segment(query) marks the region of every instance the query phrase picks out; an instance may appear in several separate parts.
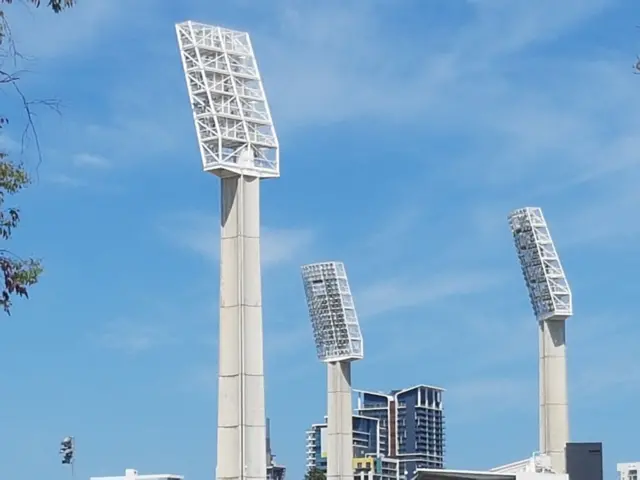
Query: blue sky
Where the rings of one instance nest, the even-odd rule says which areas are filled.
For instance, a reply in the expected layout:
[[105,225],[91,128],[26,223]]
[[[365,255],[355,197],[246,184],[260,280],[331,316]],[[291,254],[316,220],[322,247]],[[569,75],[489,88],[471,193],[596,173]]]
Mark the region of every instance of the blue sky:
[[[637,460],[637,433],[640,429],[637,291],[640,179],[640,80],[630,69],[640,48],[637,5],[631,0],[361,0],[316,2],[297,0],[159,1],[92,0],[57,18],[41,11],[34,15],[17,3],[7,9],[20,50],[31,57],[22,87],[31,98],[60,98],[63,116],[42,111],[37,120],[44,161],[36,171],[33,141],[23,156],[37,175],[37,183],[17,199],[25,218],[9,248],[44,258],[46,272],[29,301],[16,301],[14,315],[2,322],[0,388],[3,405],[0,459],[7,477],[64,479],[69,474],[58,464],[57,443],[66,434],[78,440],[77,476],[116,475],[128,467],[147,473],[170,471],[195,479],[212,478],[215,460],[218,180],[202,171],[172,24],[190,19],[251,31],[281,143],[282,178],[263,183],[263,271],[267,396],[275,452],[295,480],[303,475],[305,428],[324,417],[326,373],[316,359],[299,272],[302,263],[334,259],[346,262],[365,337],[366,358],[354,367],[355,387],[385,390],[424,382],[446,388],[448,467],[485,468],[524,458],[537,447],[537,334],[506,220],[509,210],[528,205],[543,207],[574,292],[575,316],[568,325],[572,439],[604,442],[607,475],[612,478],[616,462]],[[3,96],[13,126],[1,139],[15,153],[22,125],[14,97]]]

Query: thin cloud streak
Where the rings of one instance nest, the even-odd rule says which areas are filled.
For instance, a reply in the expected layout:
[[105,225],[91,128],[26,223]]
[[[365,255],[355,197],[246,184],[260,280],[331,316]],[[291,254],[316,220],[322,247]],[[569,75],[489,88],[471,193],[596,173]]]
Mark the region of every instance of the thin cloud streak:
[[420,307],[458,297],[480,293],[500,285],[505,281],[505,277],[500,272],[463,272],[456,274],[437,275],[425,280],[417,279],[395,279],[372,284],[355,293],[355,300],[358,306],[358,310],[362,318],[373,317],[396,310]]
[[[558,5],[547,0],[533,3],[518,0],[510,2],[500,0],[492,2],[468,2],[468,23],[451,28],[448,44],[436,43],[429,33],[417,33],[413,30],[388,32],[385,11],[397,7],[390,2],[353,2],[348,7],[335,1],[314,5],[291,1],[277,1],[264,13],[277,23],[276,29],[258,25],[245,25],[251,32],[278,127],[283,132],[363,118],[384,120],[389,126],[411,124],[443,133],[489,138],[492,150],[486,152],[486,162],[471,162],[471,168],[458,169],[464,159],[449,159],[453,169],[465,177],[504,184],[514,177],[521,178],[551,150],[570,143],[565,138],[591,138],[583,134],[581,118],[601,118],[601,106],[595,105],[592,91],[601,86],[603,77],[588,71],[581,75],[582,88],[576,89],[573,80],[578,71],[596,67],[593,61],[578,58],[534,66],[536,71],[554,70],[561,79],[560,84],[534,88],[535,82],[518,82],[505,65],[514,65],[513,58],[532,46],[544,45],[610,6],[611,2],[604,0],[568,0]],[[157,157],[159,152],[175,152],[186,145],[182,139],[187,137],[194,144],[185,91],[170,83],[182,84],[179,60],[154,50],[147,53],[148,67],[144,81],[115,88],[113,103],[123,105],[105,125],[91,125],[92,142],[104,145],[107,156],[121,156],[126,149],[126,158]],[[587,157],[574,149],[565,163],[565,148],[548,161],[562,164]],[[410,48],[422,39],[426,47],[418,59]],[[477,142],[466,139],[474,156],[484,149]],[[162,115],[153,107],[158,97],[162,99]],[[157,78],[167,78],[167,70],[172,82],[157,83]],[[129,112],[126,107],[134,103],[142,107]],[[167,118],[182,118],[179,123],[167,123]],[[336,25],[340,26],[342,36],[335,37]],[[551,5],[555,13],[552,20],[547,13]],[[119,152],[111,151],[114,144],[118,144]]]
[[[267,323],[264,334],[264,345],[265,365],[269,368],[278,367],[278,375],[270,378],[270,384],[283,380],[287,382],[309,371],[309,365],[299,361],[301,351],[314,351],[313,336],[310,326],[302,327],[297,327],[285,330],[271,330]],[[200,365],[187,375],[187,385],[192,387],[210,392],[217,392],[217,361],[209,365]],[[210,345],[217,348],[217,337]]]
[[[451,116],[452,99],[469,89],[480,94],[467,80],[471,74],[475,81],[492,78],[501,84],[499,62],[535,44],[547,42],[602,10],[609,2],[598,0],[580,2],[571,1],[558,5],[547,0],[542,2],[471,2],[469,12],[471,21],[448,32],[454,41],[442,48],[431,46],[432,40],[428,35],[423,39],[427,47],[422,57],[415,58],[411,48],[401,48],[412,43],[406,32],[389,31],[384,10],[396,6],[389,3],[372,5],[366,2],[356,2],[348,7],[335,1],[316,5],[285,2],[278,13],[279,25],[277,32],[263,32],[259,27],[254,34],[271,99],[278,117],[288,124],[306,125],[318,122],[339,122],[358,117],[379,117],[409,120],[426,113],[432,120],[440,122],[442,115],[456,123],[465,122],[473,112],[487,113],[492,110],[477,110],[464,101],[465,113],[456,108]],[[547,16],[549,6],[559,10],[552,21]],[[341,25],[342,36],[335,37],[335,24]],[[380,58],[388,59],[384,67],[380,65]],[[298,79],[292,89],[290,78]],[[476,104],[483,98],[479,95],[474,99]],[[396,88],[401,77],[402,89]],[[389,35],[393,35],[393,42],[388,41]],[[307,95],[310,90],[317,94]]]
[[97,342],[105,348],[119,351],[133,355],[139,354],[174,343],[176,339],[170,335],[166,330],[159,326],[142,324],[129,321],[117,321],[109,324],[105,327],[104,331],[97,336]]
[[76,188],[81,187],[87,187],[87,182],[82,179],[67,174],[61,173],[53,173],[46,176],[45,181],[49,183],[64,187]]
[[[220,233],[219,220],[214,216],[194,212],[175,216],[162,222],[161,231],[174,243],[204,257],[212,262],[218,262],[220,253]],[[312,247],[315,237],[313,230],[302,228],[281,228],[263,227],[261,234],[261,261],[263,266],[267,268],[291,262],[299,258]]]
[[[111,40],[119,29],[131,28],[130,22],[137,22],[142,12],[157,6],[145,0],[140,0],[133,4],[119,0],[93,0],[89,2],[80,2],[72,8],[58,14],[54,13],[45,5],[37,9],[27,2],[17,2],[4,9],[12,28],[12,35],[19,48],[19,52],[28,59],[47,60],[62,60],[72,56],[84,54],[101,42]],[[32,33],[38,31],[38,36]]]
[[89,153],[79,153],[74,155],[72,159],[73,163],[76,167],[83,167],[100,169],[104,169],[108,168],[112,165],[108,160],[101,156]]

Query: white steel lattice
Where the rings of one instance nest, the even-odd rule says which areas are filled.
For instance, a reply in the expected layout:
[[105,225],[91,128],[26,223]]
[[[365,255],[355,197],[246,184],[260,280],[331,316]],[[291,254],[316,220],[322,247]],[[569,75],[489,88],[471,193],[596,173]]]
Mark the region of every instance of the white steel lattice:
[[340,262],[327,262],[302,266],[302,274],[308,308],[314,334],[318,358],[324,362],[334,362],[348,360],[357,360],[363,358],[363,341],[359,324],[344,265]]
[[542,212],[540,208],[527,207],[522,209],[516,210],[509,215],[509,221],[515,244],[532,305],[538,321],[566,319],[572,315],[572,295],[558,255]]
[[258,68],[248,33],[188,21],[175,25],[203,163],[203,169],[222,177],[237,175],[246,175],[263,178],[279,177],[279,146]]

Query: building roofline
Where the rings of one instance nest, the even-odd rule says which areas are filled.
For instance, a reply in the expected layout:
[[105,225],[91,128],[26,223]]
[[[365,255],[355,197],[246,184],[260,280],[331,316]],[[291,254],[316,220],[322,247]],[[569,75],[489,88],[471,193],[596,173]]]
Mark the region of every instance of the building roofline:
[[[326,421],[325,423],[316,423],[311,425],[310,429],[306,430],[307,433],[312,433],[314,428],[325,428],[329,425]],[[379,423],[380,419],[375,417],[353,413],[352,417],[362,418],[367,420],[371,420],[375,421]]]
[[312,424],[310,429],[306,431],[308,432],[312,431],[314,428],[319,427],[326,427],[327,425],[326,421],[325,423],[318,423]]
[[388,399],[392,398],[392,395],[389,394],[384,392],[378,392],[365,390],[355,389],[353,391],[357,393],[368,394],[387,398]]
[[387,399],[392,399],[396,396],[403,393],[419,388],[425,388],[436,391],[445,392],[446,390],[444,388],[426,384],[416,384],[416,385],[399,390],[392,393],[366,390],[356,389],[353,390],[355,393],[372,395],[386,398]]
[[400,390],[394,393],[394,395],[398,395],[421,387],[443,392],[446,391],[444,388],[434,386],[425,384],[418,384],[401,390]]
[[434,479],[445,480],[516,480],[515,474],[482,471],[460,470],[436,469],[417,469],[413,478],[413,480],[430,480]]

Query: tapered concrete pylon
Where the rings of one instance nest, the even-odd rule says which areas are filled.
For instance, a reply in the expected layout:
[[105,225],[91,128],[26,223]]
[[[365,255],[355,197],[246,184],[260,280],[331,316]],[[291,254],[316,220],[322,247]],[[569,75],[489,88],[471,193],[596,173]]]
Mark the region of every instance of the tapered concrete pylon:
[[351,365],[350,361],[327,363],[328,377],[327,426],[327,480],[353,480],[353,443]]
[[548,320],[539,323],[540,345],[540,383],[539,387],[540,405],[539,423],[540,435],[540,452],[546,454],[550,457],[552,468],[559,473],[566,473],[566,464],[565,449],[569,439],[568,393],[565,333],[565,320]]
[[220,324],[218,414],[217,475],[218,480],[264,480],[266,476],[266,424],[264,382],[260,249],[259,178],[244,176],[237,176],[222,179],[221,252],[220,279]]

